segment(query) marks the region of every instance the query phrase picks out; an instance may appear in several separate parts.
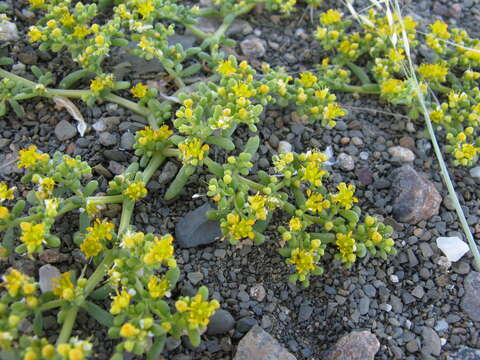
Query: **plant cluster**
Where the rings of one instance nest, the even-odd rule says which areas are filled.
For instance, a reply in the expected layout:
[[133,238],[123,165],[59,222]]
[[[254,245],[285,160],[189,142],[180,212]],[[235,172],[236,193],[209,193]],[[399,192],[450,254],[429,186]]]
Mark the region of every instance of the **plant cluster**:
[[[41,154],[34,144],[19,152],[18,167],[27,169],[22,181],[31,190],[24,196],[6,184],[0,184],[0,226],[3,258],[12,252],[33,257],[46,248],[62,246],[61,238],[55,234],[55,222],[67,213],[79,216],[79,227],[73,241],[96,269],[90,277],[67,271],[55,279],[52,290],[40,295],[38,282],[12,268],[3,276],[4,293],[0,300],[0,347],[28,359],[84,359],[93,349],[88,339],[80,340],[70,337],[78,311],[82,308],[108,328],[109,337],[119,339],[112,358],[119,359],[125,351],[154,359],[162,350],[167,337],[186,335],[195,346],[219,303],[208,299],[208,289],[201,287],[196,296],[170,300],[180,275],[174,256],[173,236],[142,233],[130,224],[136,201],[147,196],[147,183],[168,158],[174,158],[182,165],[163,196],[170,201],[181,194],[193,173],[207,173],[208,195],[217,206],[208,216],[219,221],[224,239],[234,244],[244,241],[277,243],[278,250],[292,270],[289,280],[308,287],[311,276],[323,274],[322,257],[327,251],[347,268],[365,255],[385,257],[396,252],[391,228],[372,215],[362,215],[353,183],[331,184],[325,164],[329,158],[316,148],[300,154],[289,152],[274,155],[270,171],[258,171],[254,163],[260,139],[253,134],[240,152],[231,139],[239,128],[256,133],[266,106],[292,106],[298,114],[329,129],[347,112],[338,104],[334,91],[375,94],[394,104],[406,107],[413,118],[424,111],[415,94],[416,84],[402,63],[410,50],[398,39],[406,38],[411,49],[419,44],[415,21],[394,15],[381,16],[373,11],[362,17],[361,30],[356,33],[340,12],[332,9],[320,15],[320,25],[315,35],[323,48],[332,54],[321,61],[316,72],[307,71],[294,76],[265,64],[258,69],[223,54],[221,46],[233,44],[224,34],[236,17],[246,13],[259,3],[284,12],[292,11],[295,1],[276,0],[260,1],[212,1],[211,7],[189,7],[172,0],[101,1],[84,3],[67,0],[30,0],[32,7],[44,15],[29,31],[29,39],[43,50],[68,51],[81,69],[56,82],[53,75],[37,67],[30,67],[37,80],[31,81],[0,68],[0,114],[7,113],[7,104],[20,116],[24,114],[20,101],[36,97],[81,99],[89,105],[102,101],[114,102],[146,118],[149,125],[137,132],[134,150],[139,159],[108,183],[107,195],[99,196],[87,162],[62,154]],[[480,113],[477,80],[479,41],[438,21],[431,25],[425,40],[434,53],[433,61],[419,64],[415,70],[425,96],[430,100],[428,111],[433,121],[444,129],[456,163],[469,166],[477,160],[480,147],[476,134]],[[160,61],[177,91],[166,99],[142,82],[128,83],[103,70],[103,61],[118,47],[126,46],[138,57]],[[62,328],[56,344],[49,344],[43,335],[42,313],[56,308]],[[186,29],[199,38],[199,46],[188,49],[168,43],[178,26]],[[203,16],[220,16],[224,22],[210,35],[197,28],[197,19]],[[122,213],[118,227],[103,215],[106,204],[122,203]],[[186,79],[203,70],[212,72],[209,78],[192,86],[185,86]],[[16,325],[29,318],[34,326],[31,333],[20,333]],[[267,237],[265,233],[273,218],[278,223],[277,234]],[[219,150],[224,163],[213,160],[212,149]],[[103,309],[98,303],[110,297],[110,308]],[[84,89],[69,90],[75,83],[87,84]],[[13,60],[2,58],[0,64],[7,67]],[[313,7],[320,1],[307,1]]]
[[[421,43],[418,39],[417,23],[410,16],[400,17],[395,13],[382,16],[372,9],[360,21],[361,31],[352,31],[352,21],[344,19],[342,13],[336,10],[330,10],[320,15],[320,24],[315,33],[316,38],[324,49],[330,51],[332,56],[324,60],[322,80],[333,89],[352,92],[376,94],[393,104],[406,106],[410,117],[415,118],[424,111],[415,94],[416,85],[408,69],[402,65],[407,60],[406,53],[414,50]],[[426,44],[431,52],[431,57],[422,62],[415,67],[416,77],[421,81],[420,85],[429,103],[429,114],[433,122],[444,130],[448,145],[445,150],[452,154],[454,164],[470,166],[476,163],[480,154],[479,121],[479,90],[478,85],[480,61],[480,49],[479,40],[470,37],[465,30],[457,28],[449,29],[447,24],[438,20],[428,26],[428,33],[424,34]],[[348,74],[346,81],[335,76],[339,71]],[[353,81],[360,83],[359,87],[350,85]],[[324,67],[331,62],[332,66]]]

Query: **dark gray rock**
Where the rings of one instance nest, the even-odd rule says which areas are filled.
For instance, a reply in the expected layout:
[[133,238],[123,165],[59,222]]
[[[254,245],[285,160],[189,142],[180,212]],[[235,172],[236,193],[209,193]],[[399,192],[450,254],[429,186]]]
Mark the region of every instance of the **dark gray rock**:
[[464,283],[465,295],[462,300],[461,305],[463,310],[472,320],[476,321],[480,321],[480,272],[473,271],[465,278]]
[[77,132],[77,129],[67,121],[65,120],[61,120],[56,126],[54,131],[57,138],[61,141],[69,140],[75,136]]
[[375,335],[368,331],[354,331],[339,339],[335,345],[329,350],[323,359],[328,360],[373,360],[380,347],[380,344]]
[[254,326],[241,340],[238,345],[236,354],[233,360],[295,360],[297,359],[277,342],[273,337],[258,326]]
[[405,165],[393,172],[392,177],[392,189],[394,193],[394,200],[392,212],[395,219],[400,222],[405,222],[415,224],[423,220],[428,220],[433,216],[438,214],[439,209],[442,199],[434,184],[415,171],[410,165]]
[[221,230],[218,221],[209,220],[206,216],[206,212],[213,209],[208,203],[188,213],[181,219],[177,222],[175,229],[175,242],[182,248],[189,248],[212,243],[221,236]]
[[130,132],[124,132],[126,133],[122,134],[120,144],[121,148],[128,150],[130,150],[132,149],[135,142],[135,135]]
[[222,309],[218,309],[215,313],[210,319],[207,329],[207,335],[220,335],[226,333],[234,327],[235,321],[232,315],[227,311]]
[[245,333],[249,331],[252,327],[258,324],[257,320],[255,318],[251,317],[243,317],[245,318],[241,318],[236,324],[236,331],[238,331],[240,333]]

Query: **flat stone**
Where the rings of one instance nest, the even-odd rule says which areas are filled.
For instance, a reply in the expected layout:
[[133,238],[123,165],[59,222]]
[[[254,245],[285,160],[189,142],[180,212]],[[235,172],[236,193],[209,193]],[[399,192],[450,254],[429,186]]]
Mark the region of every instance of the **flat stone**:
[[240,44],[240,47],[244,55],[250,58],[256,58],[264,56],[266,52],[265,46],[262,40],[258,38],[254,37],[243,40]]
[[107,147],[111,146],[116,145],[118,140],[116,135],[109,132],[101,132],[99,136],[99,141],[102,145]]
[[19,40],[19,36],[18,31],[16,24],[8,21],[1,21],[0,24],[0,40],[5,41],[15,41]]
[[192,272],[187,274],[187,277],[192,284],[195,285],[202,281],[204,277],[202,273],[200,272]]
[[380,347],[380,344],[376,336],[369,331],[354,331],[339,339],[335,345],[328,351],[326,356],[322,359],[329,360],[373,360]]
[[340,153],[337,158],[337,161],[341,169],[348,171],[350,171],[354,169],[355,167],[355,163],[352,157],[349,155],[345,153]]
[[394,171],[392,175],[392,188],[394,195],[394,199],[392,211],[394,218],[400,222],[406,222],[412,224],[416,224],[421,221],[430,219],[433,216],[438,214],[442,198],[432,182],[428,180],[418,173],[409,165],[405,165]]
[[218,309],[210,319],[207,329],[207,335],[218,335],[225,334],[234,327],[235,323],[233,316],[227,311],[223,309]]
[[77,133],[77,129],[71,124],[67,121],[65,120],[61,120],[56,126],[54,131],[56,136],[58,140],[63,141],[68,140],[74,137]]
[[135,142],[135,135],[130,132],[124,132],[126,133],[122,134],[120,144],[121,148],[128,150],[130,150],[132,149]]
[[415,159],[415,154],[409,149],[405,147],[399,146],[393,146],[388,149],[389,154],[393,157],[396,158],[405,163],[410,163],[414,161]]
[[278,149],[277,149],[279,153],[287,153],[292,152],[293,147],[292,146],[289,142],[285,141],[280,141],[278,145]]
[[457,236],[452,237],[441,237],[437,238],[436,242],[438,247],[445,255],[450,262],[455,262],[461,259],[469,250],[469,246]]
[[469,172],[472,177],[476,178],[480,178],[480,166],[476,166],[476,167],[471,168]]
[[464,283],[465,294],[462,300],[461,305],[463,310],[472,320],[476,321],[480,321],[480,272],[473,271],[465,278]]
[[157,180],[158,182],[159,183],[163,185],[164,184],[170,183],[170,181],[174,178],[178,171],[178,167],[174,162],[170,161],[168,162],[167,162],[163,168],[162,168]]
[[439,337],[437,333],[432,329],[430,327],[424,326],[422,330],[422,348],[421,350],[422,354],[429,355],[439,356],[441,351],[441,342]]
[[256,324],[250,330],[242,339],[239,343],[237,349],[235,356],[232,360],[296,360],[296,357],[294,356],[284,348],[269,334]]
[[261,284],[257,284],[250,289],[250,296],[256,300],[260,302],[262,302],[264,299],[266,295],[266,291],[263,285]]
[[177,223],[175,229],[175,242],[182,248],[190,248],[215,242],[219,238],[221,237],[221,230],[218,221],[209,220],[206,216],[206,212],[214,209],[207,203],[188,213],[181,219]]
[[39,283],[41,292],[44,293],[49,292],[53,290],[53,279],[59,279],[60,277],[60,271],[56,267],[49,264],[40,267],[39,272]]

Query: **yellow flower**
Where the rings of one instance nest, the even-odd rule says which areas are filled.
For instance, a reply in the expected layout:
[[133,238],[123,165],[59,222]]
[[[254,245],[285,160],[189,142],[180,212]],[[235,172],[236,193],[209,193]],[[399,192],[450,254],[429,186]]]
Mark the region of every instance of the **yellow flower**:
[[97,93],[101,91],[105,88],[112,88],[114,84],[113,74],[102,74],[91,81],[90,88],[92,91]]
[[70,272],[66,272],[61,274],[60,278],[53,278],[52,280],[53,284],[53,288],[52,292],[57,296],[62,299],[68,300],[72,300],[75,295],[74,290],[74,286],[71,280]]
[[134,232],[127,231],[122,238],[121,247],[132,249],[144,242],[144,235],[142,232],[138,232],[132,233]]
[[288,165],[294,161],[294,154],[290,152],[288,153],[283,153],[276,156],[274,156],[273,161],[275,168],[276,172],[282,172]]
[[227,216],[226,222],[222,222],[222,227],[226,229],[230,237],[235,240],[239,240],[247,238],[254,239],[255,235],[253,231],[253,225],[255,221],[251,219],[241,219],[240,216],[234,213],[229,213]]
[[339,11],[331,9],[330,9],[326,12],[321,14],[320,17],[320,21],[324,26],[328,26],[334,24],[340,23],[342,19],[342,15]]
[[405,82],[401,80],[392,78],[386,80],[381,83],[381,94],[383,95],[387,95],[398,94],[402,92],[406,89]]
[[9,294],[14,297],[18,295],[19,292],[27,281],[28,277],[17,270],[12,268],[11,268],[8,274],[4,275],[3,278],[4,282],[1,285],[6,288]]
[[38,224],[34,225],[29,222],[23,222],[19,225],[22,231],[22,235],[20,239],[23,243],[27,245],[27,249],[29,254],[33,253],[42,243],[44,241],[45,231],[45,227],[43,223]]
[[434,23],[429,25],[433,34],[437,37],[438,37],[442,39],[449,39],[450,35],[448,31],[448,24],[446,24],[438,20]]
[[303,174],[301,180],[307,181],[314,186],[321,186],[322,182],[322,178],[328,173],[322,169],[323,163],[328,160],[328,156],[324,154],[317,151],[311,151],[300,155],[300,160],[304,163],[302,168]]
[[236,69],[233,65],[231,60],[226,60],[228,61],[220,61],[220,63],[217,68],[216,71],[228,77],[229,76],[238,71]]
[[292,252],[290,258],[286,262],[294,265],[301,281],[305,280],[306,276],[312,271],[316,268],[313,250],[307,250],[296,248]]
[[433,81],[443,82],[446,80],[446,76],[448,72],[448,67],[444,67],[440,65],[434,64],[423,64],[419,66],[418,71],[422,76],[428,80]]
[[394,62],[397,63],[401,61],[405,58],[404,54],[403,56],[404,50],[400,48],[398,49],[389,49],[388,54],[388,58]]
[[168,125],[162,125],[159,129],[155,130],[148,126],[141,130],[137,132],[138,142],[140,145],[145,146],[150,143],[155,142],[160,142],[165,140],[169,138],[173,133],[173,131],[169,129]]
[[439,109],[434,110],[430,113],[430,117],[432,121],[432,122],[436,123],[440,123],[444,118],[444,113],[442,109],[441,108],[437,108]]
[[148,17],[149,14],[155,10],[154,6],[153,5],[152,0],[144,0],[144,1],[137,3],[137,10],[142,16],[144,18]]
[[168,296],[169,294],[170,285],[169,281],[165,278],[161,280],[160,280],[156,277],[152,275],[149,279],[147,286],[149,293],[152,298],[157,298],[162,297],[166,295]]
[[148,87],[148,86],[141,84],[143,83],[138,83],[138,84],[130,90],[131,94],[136,98],[142,99],[143,98],[147,95]]
[[130,323],[126,323],[121,327],[120,331],[120,335],[125,338],[133,337],[139,334],[140,332],[140,330]]
[[266,204],[268,200],[269,199],[265,196],[257,193],[256,195],[248,197],[248,201],[252,210],[254,211],[255,215],[256,218],[260,220],[265,220],[267,216],[267,211],[265,207]]
[[232,89],[235,93],[236,96],[240,98],[243,97],[247,98],[255,95],[255,90],[249,89],[248,85],[244,83],[240,83],[242,84],[237,84],[232,87]]
[[15,189],[14,187],[12,188],[8,188],[7,184],[2,182],[0,184],[0,201],[8,200],[12,200],[14,199],[14,195],[13,193]]
[[114,230],[115,226],[114,224],[107,221],[102,221],[102,222],[98,219],[96,219],[96,220],[92,227],[88,227],[86,230],[88,231],[88,235],[98,239],[104,239],[111,240],[112,238],[112,231]]
[[347,113],[336,103],[329,103],[325,108],[323,113],[323,117],[327,120],[331,120],[335,118],[341,116],[343,116]]
[[173,237],[168,234],[159,239],[158,237],[154,237],[153,242],[149,244],[148,250],[143,259],[145,264],[149,265],[161,263],[166,263],[170,267],[176,267],[176,263],[173,257],[174,249],[172,244],[173,242]]
[[475,146],[471,144],[462,144],[457,148],[455,149],[454,153],[454,157],[458,160],[467,160],[467,162],[473,160],[480,151],[480,148]]
[[136,182],[132,183],[124,190],[122,194],[129,197],[130,199],[135,201],[136,200],[140,198],[145,197],[148,193],[144,182],[140,180],[136,181]]
[[115,315],[119,314],[122,310],[123,309],[129,306],[132,296],[127,290],[123,289],[120,293],[113,297],[111,305],[110,312],[111,314]]
[[0,207],[0,220],[4,220],[8,218],[9,216],[9,211],[7,207],[1,206]]
[[355,191],[355,186],[351,184],[350,183],[347,187],[346,183],[342,182],[337,187],[338,191],[340,192],[332,196],[332,200],[334,203],[338,203],[347,210],[351,208],[353,204],[358,202],[357,198],[353,196]]
[[101,241],[97,238],[88,234],[87,234],[80,246],[80,249],[86,257],[91,257],[96,256],[102,251],[104,247]]
[[297,231],[301,230],[303,226],[300,218],[298,217],[292,217],[289,222],[289,225],[290,231]]
[[178,144],[178,148],[180,151],[182,160],[187,163],[191,163],[193,165],[198,165],[200,161],[202,161],[205,157],[206,152],[210,149],[208,144],[202,144],[201,140],[197,138],[192,137],[188,137],[184,142]]
[[324,199],[323,195],[319,193],[313,192],[311,190],[307,190],[307,193],[308,197],[305,203],[306,209],[315,214],[320,212],[324,209],[328,209],[330,206],[330,201]]
[[42,38],[42,33],[39,29],[39,28],[35,26],[31,26],[29,29],[28,36],[31,42],[36,42],[41,40]]
[[64,13],[64,14],[60,20],[60,23],[65,26],[69,26],[74,24],[75,23],[75,19],[68,11]]
[[87,26],[83,25],[76,25],[74,29],[73,36],[78,37],[76,38],[82,39],[86,37],[86,36],[90,34],[90,30]]
[[310,72],[305,72],[300,74],[300,78],[299,81],[307,88],[309,88],[316,84],[317,80],[317,77]]
[[175,305],[177,310],[182,313],[186,313],[187,317],[188,327],[191,329],[203,328],[207,326],[210,318],[220,306],[217,300],[207,301],[203,301],[202,295],[198,294],[192,299],[185,298],[182,300],[178,300]]
[[19,158],[18,167],[20,168],[22,167],[27,168],[32,166],[36,164],[37,162],[38,161],[43,162],[47,162],[50,158],[48,154],[40,154],[36,152],[37,148],[36,146],[32,145],[27,148],[29,149],[24,149],[19,151]]
[[336,238],[336,244],[339,248],[340,252],[340,258],[342,262],[353,263],[356,259],[356,242],[352,235],[352,230],[346,234],[337,233]]

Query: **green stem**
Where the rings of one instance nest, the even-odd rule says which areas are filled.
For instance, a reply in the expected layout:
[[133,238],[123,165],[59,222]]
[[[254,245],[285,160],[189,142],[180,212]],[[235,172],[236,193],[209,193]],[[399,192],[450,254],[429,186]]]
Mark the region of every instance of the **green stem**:
[[122,203],[124,199],[124,195],[110,195],[108,196],[99,196],[87,197],[86,200],[88,202],[94,202],[100,204],[107,204]]
[[61,344],[67,343],[71,335],[78,311],[79,307],[77,305],[73,305],[67,312],[67,314],[63,323],[62,328],[56,343],[58,345],[57,346]]
[[167,148],[162,151],[162,155],[166,157],[180,157],[181,152],[177,149],[169,148]]
[[[20,223],[25,222],[30,222],[42,219],[42,217],[45,215],[41,214],[37,214],[35,215],[31,215],[18,218],[17,218],[11,222],[6,225],[2,226],[0,226],[0,231],[3,231],[16,226],[20,225]],[[56,217],[54,218],[57,218],[63,215],[68,212],[80,207],[80,205],[75,204],[72,199],[73,198],[68,198],[70,199],[67,199],[62,208],[58,211]]]
[[143,174],[143,181],[146,185],[148,183],[155,172],[159,167],[166,159],[166,156],[163,152],[162,154],[158,154],[153,157],[152,158],[147,166],[144,170],[142,176]]
[[97,285],[104,277],[106,273],[112,264],[115,258],[116,253],[112,250],[108,250],[105,255],[104,259],[102,261],[97,267],[92,275],[88,279],[84,289],[85,298],[94,290]]
[[135,204],[135,201],[129,198],[125,198],[123,202],[122,208],[122,212],[118,232],[118,236],[121,237],[126,230],[130,223],[134,208]]
[[66,301],[62,299],[56,299],[43,304],[39,307],[38,311],[42,312],[45,311],[59,307],[60,307],[66,304]]
[[[109,94],[103,98],[107,101],[120,105],[142,116],[148,116],[150,113],[149,109],[134,102],[114,94]],[[92,90],[80,90],[58,89],[54,89],[46,88],[42,96],[49,98],[57,96],[61,96],[71,98],[81,98],[84,96],[93,95]],[[10,79],[27,87],[34,89],[38,84],[34,82],[14,74],[0,68],[0,77]]]
[[350,62],[345,63],[357,77],[361,82],[363,86],[364,85],[371,84],[371,81],[364,69]]
[[344,84],[339,84],[329,79],[322,78],[322,80],[327,83],[328,86],[333,90],[347,93],[370,94],[380,94],[380,85],[371,83],[369,84],[365,84],[361,86],[357,86]]

